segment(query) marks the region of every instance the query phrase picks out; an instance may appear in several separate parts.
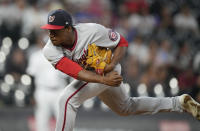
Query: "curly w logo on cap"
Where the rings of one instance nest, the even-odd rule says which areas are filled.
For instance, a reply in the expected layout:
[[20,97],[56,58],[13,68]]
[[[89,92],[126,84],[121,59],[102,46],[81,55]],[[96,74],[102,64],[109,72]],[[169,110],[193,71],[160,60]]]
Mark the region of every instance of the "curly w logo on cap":
[[70,26],[71,26],[73,22],[72,21],[71,15],[67,12],[66,11],[61,9],[56,9],[58,10],[52,10],[48,15],[47,20],[47,24],[46,24],[43,26],[41,26],[42,29],[55,30],[63,29],[65,27],[69,25]]
[[49,16],[49,22],[53,22],[55,18],[55,16]]

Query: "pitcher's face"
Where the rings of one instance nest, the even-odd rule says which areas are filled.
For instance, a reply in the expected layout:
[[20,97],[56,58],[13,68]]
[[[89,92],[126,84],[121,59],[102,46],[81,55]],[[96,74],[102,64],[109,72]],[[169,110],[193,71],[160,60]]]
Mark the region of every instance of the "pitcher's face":
[[53,45],[58,46],[62,46],[71,47],[73,44],[73,38],[72,34],[73,35],[72,31],[73,31],[71,27],[67,27],[69,28],[65,28],[58,30],[48,30],[49,34],[49,37],[51,41],[53,44]]

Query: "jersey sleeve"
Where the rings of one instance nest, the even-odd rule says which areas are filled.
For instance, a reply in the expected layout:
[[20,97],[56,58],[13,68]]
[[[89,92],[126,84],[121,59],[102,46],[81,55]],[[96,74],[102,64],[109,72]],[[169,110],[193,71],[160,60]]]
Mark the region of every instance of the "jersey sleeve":
[[128,43],[126,39],[121,35],[120,36],[120,40],[117,46],[126,47],[128,47]]
[[56,47],[52,45],[50,41],[49,41],[45,47],[43,49],[43,53],[46,58],[55,68],[68,75],[76,79],[77,79],[78,75],[79,72],[83,69],[80,65],[75,62],[74,62],[65,56],[64,55],[63,50],[62,52],[62,48]]
[[93,28],[94,28],[94,37],[92,43],[94,43],[98,46],[107,47],[107,48],[111,48],[111,49],[116,47],[118,44],[120,40],[120,34],[109,28],[107,28],[101,25],[97,24],[95,24]]
[[78,73],[82,70],[84,69],[80,66],[80,65],[75,62],[74,62],[66,57],[63,57],[55,66],[55,68],[72,77],[76,79],[77,79],[78,75]]
[[48,61],[55,67],[55,66],[58,62],[58,61],[64,57],[63,50],[62,52],[62,48],[51,45],[53,44],[49,41],[51,40],[49,40],[43,49],[43,54]]

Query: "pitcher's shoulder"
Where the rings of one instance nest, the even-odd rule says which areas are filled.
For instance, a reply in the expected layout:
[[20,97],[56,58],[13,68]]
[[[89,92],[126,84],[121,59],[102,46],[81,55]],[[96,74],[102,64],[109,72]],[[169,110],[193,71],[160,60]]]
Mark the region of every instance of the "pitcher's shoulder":
[[61,47],[57,47],[52,44],[50,40],[50,38],[44,47],[43,47],[42,51],[45,57],[46,56],[47,56],[51,54],[55,54],[62,53],[62,51]]
[[93,32],[96,31],[101,30],[106,28],[103,26],[103,25],[95,23],[80,23],[74,26],[74,27],[79,30],[84,30]]

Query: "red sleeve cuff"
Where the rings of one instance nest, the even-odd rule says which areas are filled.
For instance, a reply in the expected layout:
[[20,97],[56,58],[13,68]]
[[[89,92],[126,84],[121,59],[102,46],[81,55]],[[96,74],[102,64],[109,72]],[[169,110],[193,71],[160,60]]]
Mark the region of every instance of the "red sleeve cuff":
[[128,43],[126,39],[121,35],[120,36],[120,40],[117,46],[128,47]]
[[74,62],[66,57],[64,57],[60,60],[59,60],[55,66],[55,68],[72,77],[76,79],[77,79],[78,75],[78,73],[82,70],[84,69],[80,66],[80,65],[75,62]]

